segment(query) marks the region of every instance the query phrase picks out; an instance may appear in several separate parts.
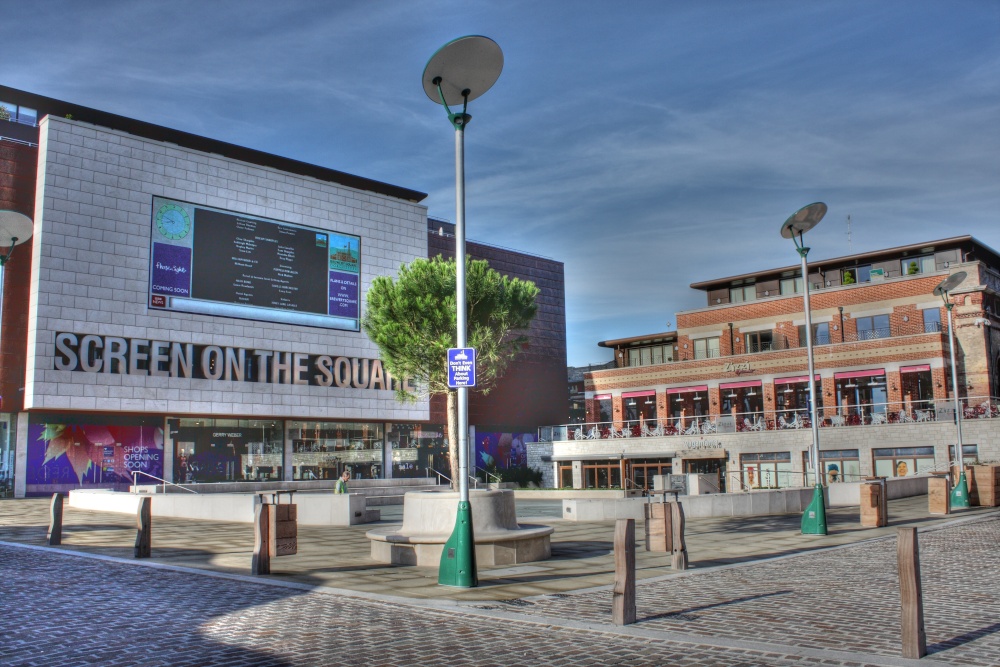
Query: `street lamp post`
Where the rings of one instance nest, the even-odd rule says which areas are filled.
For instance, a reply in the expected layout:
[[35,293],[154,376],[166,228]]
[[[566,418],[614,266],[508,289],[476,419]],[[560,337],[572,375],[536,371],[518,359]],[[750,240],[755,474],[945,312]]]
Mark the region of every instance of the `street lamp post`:
[[810,456],[815,476],[814,497],[806,509],[801,522],[801,534],[827,535],[825,504],[819,456],[819,427],[815,381],[815,377],[807,259],[809,248],[804,246],[803,235],[819,223],[827,211],[825,203],[817,202],[804,207],[788,218],[781,227],[781,237],[792,239],[800,256],[804,293],[805,326],[811,422],[812,444]]
[[966,508],[970,507],[969,494],[963,459],[962,412],[958,390],[956,356],[955,351],[956,342],[954,334],[952,313],[953,305],[950,298],[950,292],[964,281],[967,276],[967,272],[957,272],[940,283],[933,291],[934,295],[941,297],[947,310],[952,386],[957,434],[957,442],[955,448],[955,461],[959,471],[958,481],[951,494],[951,507]]
[[[465,36],[447,43],[436,52],[427,63],[422,78],[424,91],[431,100],[444,106],[455,132],[456,196],[456,262],[457,348],[466,348],[467,342],[464,145],[464,130],[472,118],[467,112],[468,102],[475,99],[490,89],[502,72],[503,56],[500,47],[491,39],[481,36]],[[459,503],[454,531],[444,546],[439,569],[439,584],[461,587],[474,587],[478,585],[471,506],[469,501],[468,446],[468,388],[460,385],[457,389],[459,473]],[[462,104],[461,112],[452,112],[450,105]]]

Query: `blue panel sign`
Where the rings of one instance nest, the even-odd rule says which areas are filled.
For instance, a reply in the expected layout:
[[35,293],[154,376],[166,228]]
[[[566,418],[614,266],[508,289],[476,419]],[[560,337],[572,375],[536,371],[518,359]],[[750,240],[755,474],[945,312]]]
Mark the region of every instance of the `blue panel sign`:
[[476,384],[475,365],[475,349],[471,348],[452,348],[448,350],[448,386],[452,388],[465,387],[474,387]]

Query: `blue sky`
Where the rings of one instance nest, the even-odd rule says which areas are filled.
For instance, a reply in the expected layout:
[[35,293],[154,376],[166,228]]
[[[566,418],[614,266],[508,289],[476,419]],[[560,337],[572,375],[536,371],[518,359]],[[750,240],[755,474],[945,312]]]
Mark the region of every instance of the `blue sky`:
[[484,34],[498,42],[505,54],[505,68],[495,87],[469,107],[474,118],[466,137],[468,237],[555,258],[565,263],[569,362],[578,365],[610,358],[596,341],[671,329],[676,311],[703,306],[703,295],[687,287],[692,282],[798,262],[792,243],[779,238],[779,226],[795,209],[819,199],[830,206],[826,220],[808,236],[814,259],[969,233],[1000,250],[1000,0],[817,2],[793,1],[555,2],[348,1],[332,2],[121,1],[55,2],[5,3],[0,30],[0,82],[7,85],[420,190],[431,215],[454,220],[454,136],[441,108],[427,100],[419,82],[425,62],[438,47],[459,35]]

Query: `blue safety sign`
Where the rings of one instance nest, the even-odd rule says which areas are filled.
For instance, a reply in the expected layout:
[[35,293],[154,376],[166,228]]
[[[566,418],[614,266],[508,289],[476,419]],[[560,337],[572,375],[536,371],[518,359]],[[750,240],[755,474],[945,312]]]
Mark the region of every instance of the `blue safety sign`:
[[448,352],[448,384],[449,388],[472,387],[476,386],[476,365],[475,361],[476,351],[472,348],[450,348]]

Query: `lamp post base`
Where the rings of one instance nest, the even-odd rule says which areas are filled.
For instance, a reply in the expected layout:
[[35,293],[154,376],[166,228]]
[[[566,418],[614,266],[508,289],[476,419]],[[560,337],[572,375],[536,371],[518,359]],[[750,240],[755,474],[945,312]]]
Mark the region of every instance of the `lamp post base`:
[[823,487],[821,484],[817,484],[814,489],[814,497],[804,512],[801,523],[801,533],[809,535],[827,535],[827,525]]
[[470,588],[478,586],[478,580],[475,553],[474,533],[470,501],[459,501],[454,531],[445,544],[442,553],[439,568],[439,585]]
[[952,508],[969,508],[971,505],[969,497],[969,491],[965,471],[960,473],[958,482],[951,493],[950,502]]

